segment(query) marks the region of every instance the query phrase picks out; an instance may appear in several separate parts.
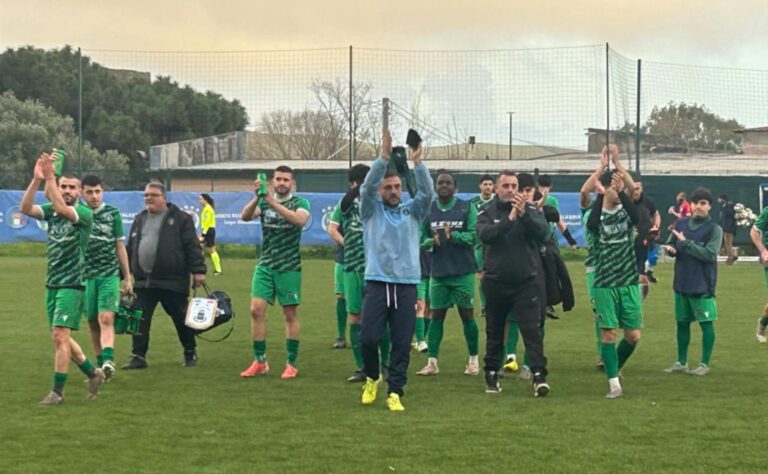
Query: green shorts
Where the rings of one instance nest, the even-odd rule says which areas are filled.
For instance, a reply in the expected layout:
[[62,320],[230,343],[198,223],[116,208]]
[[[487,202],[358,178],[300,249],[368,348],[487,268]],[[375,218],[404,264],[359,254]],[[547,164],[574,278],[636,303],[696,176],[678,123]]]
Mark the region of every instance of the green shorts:
[[687,296],[676,292],[674,297],[675,305],[675,312],[676,320],[680,322],[705,322],[716,321],[718,317],[716,302],[715,297],[697,297]]
[[630,285],[616,288],[593,288],[594,302],[598,326],[603,329],[614,329],[618,328],[627,329],[640,329],[643,325],[641,297],[639,285]]
[[435,309],[444,309],[449,308],[454,304],[460,309],[468,309],[474,307],[474,296],[475,292],[474,285],[474,273],[455,277],[431,277],[430,282],[429,294],[430,296],[430,308]]
[[430,299],[430,295],[429,291],[430,287],[430,277],[423,277],[417,285],[417,300],[424,300],[429,304]]
[[360,314],[362,310],[363,291],[365,282],[364,279],[364,272],[349,272],[345,271],[343,274],[343,283],[345,290],[346,312],[354,314]]
[[263,299],[271,305],[275,303],[275,295],[281,306],[299,305],[301,301],[301,271],[278,272],[264,266],[256,266],[252,279],[251,297]]
[[343,264],[339,263],[335,263],[334,270],[334,280],[335,294],[340,295],[344,295],[344,279],[343,275],[344,271],[343,268]]
[[82,317],[84,292],[83,290],[66,288],[54,289],[47,288],[45,293],[47,314],[49,327],[63,327],[78,331],[81,317]]
[[100,312],[108,311],[113,313],[117,313],[119,309],[120,292],[119,287],[120,281],[118,276],[110,276],[108,277],[96,277],[85,281],[85,316],[88,321],[97,320]]

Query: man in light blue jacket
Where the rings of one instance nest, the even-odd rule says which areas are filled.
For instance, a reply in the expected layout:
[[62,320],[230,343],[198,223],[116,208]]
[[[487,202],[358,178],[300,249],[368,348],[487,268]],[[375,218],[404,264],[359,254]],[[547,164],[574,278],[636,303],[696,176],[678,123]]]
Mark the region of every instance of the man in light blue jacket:
[[388,324],[391,332],[392,344],[388,380],[388,393],[387,406],[392,411],[404,411],[400,400],[406,383],[410,354],[410,346],[415,326],[416,286],[420,282],[419,239],[419,230],[421,222],[429,212],[433,196],[433,185],[427,168],[421,161],[421,148],[411,151],[417,187],[416,197],[405,203],[401,201],[402,183],[400,175],[393,171],[387,172],[392,149],[391,136],[385,130],[380,158],[374,161],[361,189],[361,217],[363,221],[366,264],[365,271],[365,289],[362,312],[361,342],[365,373],[367,377],[363,390],[362,403],[367,406],[375,402],[380,376],[378,346]]

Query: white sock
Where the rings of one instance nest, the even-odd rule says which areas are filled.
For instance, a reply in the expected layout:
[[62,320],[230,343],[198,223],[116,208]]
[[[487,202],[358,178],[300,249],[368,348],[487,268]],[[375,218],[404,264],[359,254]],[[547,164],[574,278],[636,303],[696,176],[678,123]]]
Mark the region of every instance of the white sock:
[[516,354],[512,353],[511,354],[507,354],[506,359],[508,361],[512,360],[513,361],[517,360],[516,359]]
[[469,364],[472,365],[478,365],[478,355],[470,355],[469,358]]
[[612,391],[617,390],[621,390],[621,385],[618,377],[612,377],[614,378],[609,378],[609,384],[610,388]]
[[428,360],[428,365],[434,366],[437,367],[437,358],[429,357]]

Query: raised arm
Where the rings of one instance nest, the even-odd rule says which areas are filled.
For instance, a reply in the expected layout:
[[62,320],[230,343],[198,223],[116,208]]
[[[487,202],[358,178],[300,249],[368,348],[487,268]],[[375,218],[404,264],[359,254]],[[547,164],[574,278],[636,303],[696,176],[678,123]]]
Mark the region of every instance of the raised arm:
[[259,204],[260,198],[257,193],[261,186],[261,180],[258,179],[254,181],[254,191],[255,195],[244,207],[241,212],[241,220],[248,222],[253,220],[259,217],[261,213],[261,210],[258,204]]
[[671,231],[677,237],[677,243],[676,247],[679,251],[684,252],[692,257],[705,262],[716,262],[722,242],[723,231],[719,226],[715,226],[707,243],[702,244],[685,238],[682,232],[675,230]]
[[40,207],[34,205],[36,193],[39,188],[42,177],[38,172],[38,164],[35,165],[35,174],[29,184],[23,196],[19,206],[21,212],[24,214],[39,220],[42,220],[44,216]]
[[634,189],[634,182],[629,172],[625,168],[622,164],[619,158],[619,151],[618,147],[614,144],[612,144],[607,152],[610,153],[611,161],[615,169],[619,170],[619,171],[624,182],[625,187],[630,194]]
[[420,220],[424,219],[429,214],[434,195],[434,188],[432,179],[426,166],[420,159],[421,151],[421,147],[413,152],[412,157],[414,164],[414,172],[416,180],[417,192],[411,203],[413,214],[416,218]]
[[275,199],[272,195],[268,194],[265,198],[265,202],[269,205],[287,221],[298,227],[303,227],[306,223],[310,214],[308,209],[301,208],[301,207],[295,210],[290,210]]

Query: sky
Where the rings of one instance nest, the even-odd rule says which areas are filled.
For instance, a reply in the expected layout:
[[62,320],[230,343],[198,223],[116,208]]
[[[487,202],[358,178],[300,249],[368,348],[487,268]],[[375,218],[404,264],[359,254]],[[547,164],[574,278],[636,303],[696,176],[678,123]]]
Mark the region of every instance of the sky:
[[[358,48],[354,77],[372,84],[375,98],[389,97],[406,110],[420,104],[419,114],[458,143],[475,134],[480,142],[505,143],[509,133],[509,111],[514,111],[515,142],[578,148],[586,147],[585,128],[606,126],[602,43],[629,60],[613,62],[611,125],[635,120],[635,59],[644,59],[642,114],[647,117],[653,107],[676,101],[706,104],[714,113],[750,126],[768,126],[768,0],[667,0],[663,1],[531,0],[426,0],[350,1],[328,0],[267,2],[263,0],[133,0],[129,2],[81,0],[0,0],[0,49],[30,45],[48,49],[70,45],[83,48],[93,60],[109,67],[149,71],[156,75],[167,75],[198,90],[212,90],[245,105],[250,118],[249,129],[255,129],[262,114],[282,108],[301,111],[315,99],[308,87],[314,79],[331,80],[347,75],[347,46]],[[484,51],[472,54],[450,53],[367,52],[361,48],[430,51]],[[231,52],[226,54],[165,54],[160,52]],[[698,65],[708,69],[670,67],[665,64]],[[285,53],[281,51],[341,48],[337,50]],[[535,48],[573,48],[517,52]]]
[[79,0],[0,0],[0,45],[3,49],[27,44],[47,48],[69,44],[87,49],[199,51],[221,51],[337,47],[351,45],[370,48],[415,49],[496,49],[565,46],[608,43],[628,57],[655,61],[729,67],[768,69],[768,3],[764,0],[670,0],[660,1],[538,0],[484,0],[480,1],[450,0],[267,1],[241,0],[134,0],[130,2]]

